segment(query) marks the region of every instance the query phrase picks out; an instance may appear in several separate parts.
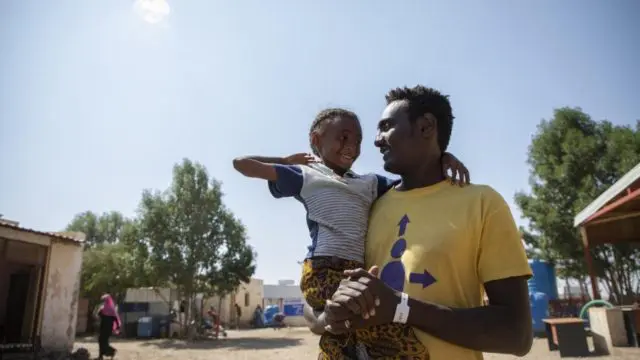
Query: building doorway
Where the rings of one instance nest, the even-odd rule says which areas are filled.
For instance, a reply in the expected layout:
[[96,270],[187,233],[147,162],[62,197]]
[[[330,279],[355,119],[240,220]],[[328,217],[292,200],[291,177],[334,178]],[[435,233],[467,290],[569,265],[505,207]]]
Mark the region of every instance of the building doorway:
[[16,273],[10,274],[7,297],[5,303],[5,338],[7,343],[16,343],[21,341],[29,288],[31,276],[30,270],[21,270]]
[[37,323],[42,294],[45,260],[47,247],[5,239],[0,239],[0,343],[25,343],[33,341],[37,334]]

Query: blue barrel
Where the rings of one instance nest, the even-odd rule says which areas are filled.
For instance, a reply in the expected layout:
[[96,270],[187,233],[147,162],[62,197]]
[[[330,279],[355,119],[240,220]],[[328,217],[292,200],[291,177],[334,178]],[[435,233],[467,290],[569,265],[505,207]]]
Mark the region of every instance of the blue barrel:
[[555,267],[547,262],[538,260],[528,260],[533,273],[533,277],[529,281],[530,288],[533,284],[538,291],[547,295],[548,300],[556,300],[558,297],[557,283],[555,271]]
[[278,306],[276,305],[270,305],[265,308],[264,313],[265,325],[267,325],[267,326],[271,324],[273,320],[273,318],[280,310]]
[[137,337],[142,338],[151,338],[153,334],[153,318],[151,317],[142,317],[138,319]]
[[161,329],[164,323],[165,325],[166,323],[166,318],[168,317],[161,315],[156,315],[152,317],[151,333],[151,337],[156,338],[160,338],[161,336]]
[[168,334],[170,329],[170,325],[171,321],[170,322],[169,316],[158,316],[154,319],[157,320],[157,327],[154,323],[154,330],[153,328],[154,336],[154,337],[163,338],[168,337]]
[[538,291],[535,286],[529,286],[529,296],[532,319],[533,333],[541,333],[545,332],[545,325],[542,320],[549,317],[549,298],[545,293]]

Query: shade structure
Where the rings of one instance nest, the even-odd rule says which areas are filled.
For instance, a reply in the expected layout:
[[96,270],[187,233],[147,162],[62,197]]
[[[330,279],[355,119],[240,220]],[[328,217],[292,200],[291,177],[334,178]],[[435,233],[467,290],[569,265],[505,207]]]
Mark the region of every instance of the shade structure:
[[640,245],[640,163],[639,163],[584,209],[574,218],[574,226],[579,227],[581,232],[585,257],[589,270],[594,298],[599,299],[600,297],[596,276],[590,249],[601,244],[626,242]]

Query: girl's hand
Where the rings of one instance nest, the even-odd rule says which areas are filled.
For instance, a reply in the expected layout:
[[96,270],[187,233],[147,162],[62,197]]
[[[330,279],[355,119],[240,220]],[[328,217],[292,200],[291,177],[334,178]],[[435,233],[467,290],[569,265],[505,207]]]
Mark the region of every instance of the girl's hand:
[[[338,289],[325,308],[326,319],[327,325],[325,329],[335,334],[340,334],[351,330],[369,327],[393,322],[396,307],[400,300],[399,295],[391,288],[378,278],[379,268],[375,266],[368,271],[361,269],[344,271],[349,278],[342,281]],[[334,316],[334,308],[341,310],[345,308],[348,312],[341,311]]]
[[442,162],[442,169],[445,175],[450,179],[453,184],[456,184],[462,187],[470,183],[470,177],[469,172],[465,165],[461,162],[453,155],[447,152],[443,154],[441,162]]
[[308,153],[297,153],[284,158],[284,163],[288,165],[309,165],[307,164],[318,162],[317,158],[313,155]]

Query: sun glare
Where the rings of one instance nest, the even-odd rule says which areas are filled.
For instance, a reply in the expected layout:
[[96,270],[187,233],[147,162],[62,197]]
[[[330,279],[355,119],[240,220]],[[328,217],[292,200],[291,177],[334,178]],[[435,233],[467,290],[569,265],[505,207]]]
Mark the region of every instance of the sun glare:
[[155,24],[165,20],[168,15],[169,15],[171,10],[169,5],[166,0],[135,0],[133,5],[133,9],[135,13],[141,17],[144,21],[151,24]]

